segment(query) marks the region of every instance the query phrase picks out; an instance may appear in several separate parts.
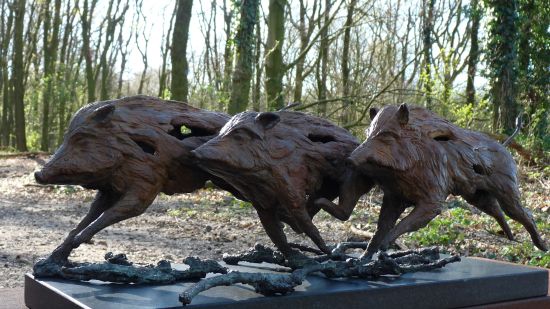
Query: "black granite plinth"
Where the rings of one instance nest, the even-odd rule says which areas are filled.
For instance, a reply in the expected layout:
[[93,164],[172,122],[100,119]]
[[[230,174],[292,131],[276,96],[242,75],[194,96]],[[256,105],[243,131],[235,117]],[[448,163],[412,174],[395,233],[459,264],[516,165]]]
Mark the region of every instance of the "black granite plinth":
[[[449,264],[444,268],[428,272],[409,273],[398,278],[385,278],[375,281],[356,279],[327,279],[321,276],[311,275],[294,293],[285,296],[265,297],[255,293],[252,287],[244,285],[214,288],[199,294],[188,308],[358,308],[455,308],[547,296],[549,275],[547,270],[475,258],[464,258],[461,262]],[[32,309],[53,308],[179,308],[178,294],[193,283],[156,286],[112,284],[97,281],[80,282],[52,279],[34,279],[31,274],[27,274],[25,280],[25,304]],[[227,266],[231,269],[246,272],[271,272],[275,266],[268,264],[246,264],[242,266]]]

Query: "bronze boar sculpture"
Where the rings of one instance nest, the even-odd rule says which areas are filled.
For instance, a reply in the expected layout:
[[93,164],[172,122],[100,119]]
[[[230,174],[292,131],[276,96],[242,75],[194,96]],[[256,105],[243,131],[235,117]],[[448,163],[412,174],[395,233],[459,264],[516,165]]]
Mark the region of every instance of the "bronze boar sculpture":
[[103,229],[115,223],[142,214],[161,191],[167,194],[191,192],[204,186],[206,181],[210,180],[219,186],[239,196],[238,192],[233,189],[222,180],[201,170],[192,164],[189,156],[190,151],[212,138],[227,121],[229,117],[225,114],[198,109],[183,103],[142,96],[134,96],[116,100],[97,102],[84,106],[73,116],[61,146],[41,170],[35,173],[36,181],[43,184],[74,184],[98,191],[88,213],[77,226],[43,263],[66,264],[71,251]]
[[[399,106],[386,106],[379,111],[375,109],[370,109],[371,124],[366,131],[367,139],[350,155],[348,162],[361,172],[370,177],[380,186],[384,193],[383,202],[376,231],[363,257],[368,259],[380,249],[384,250],[402,234],[420,229],[426,225],[442,211],[442,203],[449,194],[461,196],[474,206],[496,219],[508,238],[514,238],[502,212],[523,225],[529,233],[535,245],[540,249],[546,251],[547,247],[538,232],[534,221],[528,210],[524,209],[521,204],[514,160],[503,145],[481,133],[460,128],[424,108],[403,104]],[[341,212],[350,214],[353,209],[353,204],[340,204]],[[415,208],[396,225],[397,220],[408,206]],[[315,204],[336,206],[326,199],[320,199]],[[357,199],[357,194],[347,200]],[[340,194],[350,194],[344,191]]]
[[[346,190],[364,193],[374,185],[368,178],[359,175],[345,166],[345,159],[358,145],[357,140],[346,130],[335,125],[324,119],[298,112],[281,111],[279,112],[245,112],[235,115],[221,130],[218,136],[192,151],[200,167],[221,178],[238,190],[243,196],[252,203],[266,232],[277,248],[285,256],[297,256],[287,241],[283,228],[282,222],[287,223],[296,233],[304,233],[325,253],[329,255],[330,251],[311,219],[320,209],[313,202],[320,198],[333,199],[337,197],[343,183],[349,184]],[[326,211],[338,217],[342,217],[339,208],[328,205]]]

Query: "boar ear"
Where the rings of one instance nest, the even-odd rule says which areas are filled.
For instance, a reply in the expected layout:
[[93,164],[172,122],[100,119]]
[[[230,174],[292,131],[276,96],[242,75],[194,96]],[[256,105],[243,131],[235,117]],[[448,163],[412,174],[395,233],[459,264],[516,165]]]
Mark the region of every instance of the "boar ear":
[[378,109],[373,107],[374,108],[370,108],[369,111],[369,115],[371,120],[373,120],[378,112],[379,111]]
[[409,119],[409,111],[408,106],[404,103],[400,105],[398,110],[397,113],[397,118],[400,124],[404,125],[408,123]]
[[255,118],[255,122],[259,123],[261,125],[267,130],[273,128],[280,120],[280,116],[272,112],[263,112],[258,114]]
[[100,122],[104,122],[115,110],[115,106],[110,104],[109,104],[96,109],[93,113],[92,117],[95,121]]

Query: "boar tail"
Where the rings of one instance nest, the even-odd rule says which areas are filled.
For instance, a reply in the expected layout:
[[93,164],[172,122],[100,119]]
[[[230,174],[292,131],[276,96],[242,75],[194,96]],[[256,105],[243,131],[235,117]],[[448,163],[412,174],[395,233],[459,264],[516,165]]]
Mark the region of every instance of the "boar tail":
[[519,132],[522,127],[523,123],[522,122],[522,115],[521,113],[517,116],[516,121],[516,127],[514,132],[504,141],[502,145],[505,146],[506,146],[512,142],[514,138]]

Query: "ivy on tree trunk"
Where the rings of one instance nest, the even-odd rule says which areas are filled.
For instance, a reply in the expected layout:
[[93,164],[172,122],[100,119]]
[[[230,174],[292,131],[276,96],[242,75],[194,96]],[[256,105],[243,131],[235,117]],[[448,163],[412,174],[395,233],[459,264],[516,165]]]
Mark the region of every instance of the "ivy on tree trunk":
[[284,66],[282,54],[282,47],[284,39],[284,13],[287,2],[286,0],[270,0],[269,4],[268,27],[268,34],[266,50],[266,61],[265,65],[266,73],[266,91],[269,110],[276,110],[280,109],[284,106],[283,93],[282,95],[283,85],[282,81],[284,72]]
[[515,128],[515,119],[518,114],[519,109],[516,101],[517,85],[517,24],[518,20],[517,11],[517,0],[511,0],[507,1],[489,0],[487,2],[488,8],[492,10],[493,19],[489,22],[489,28],[488,57],[491,86],[490,92],[493,106],[493,130],[503,132],[509,134],[513,132]]
[[248,105],[254,55],[254,31],[257,19],[259,0],[242,0],[240,10],[240,19],[239,26],[235,40],[236,46],[236,53],[237,59],[232,78],[231,95],[228,109],[228,113],[232,115],[246,110]]
[[173,33],[171,54],[172,68],[171,91],[171,98],[180,101],[187,101],[188,91],[188,82],[187,78],[188,68],[188,63],[186,55],[190,21],[193,2],[192,0],[179,0],[177,10],[175,23]]

